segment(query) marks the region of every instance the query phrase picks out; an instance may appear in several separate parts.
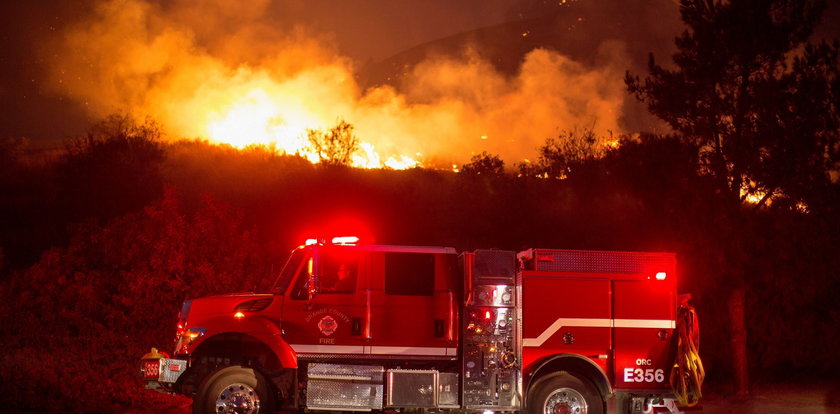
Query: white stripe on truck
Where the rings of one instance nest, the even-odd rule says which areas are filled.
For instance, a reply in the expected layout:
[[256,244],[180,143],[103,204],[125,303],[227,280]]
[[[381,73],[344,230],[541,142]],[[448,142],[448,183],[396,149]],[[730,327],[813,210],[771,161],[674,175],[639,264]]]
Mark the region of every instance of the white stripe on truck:
[[603,319],[581,318],[558,318],[536,338],[523,338],[523,347],[539,347],[555,334],[563,327],[604,327],[629,328],[675,329],[675,320],[628,319]]

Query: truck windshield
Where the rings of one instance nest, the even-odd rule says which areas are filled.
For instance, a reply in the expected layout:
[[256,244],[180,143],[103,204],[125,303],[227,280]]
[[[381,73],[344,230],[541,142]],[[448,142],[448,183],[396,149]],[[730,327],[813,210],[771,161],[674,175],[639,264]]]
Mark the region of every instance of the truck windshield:
[[282,270],[275,281],[272,291],[279,294],[284,293],[291,279],[298,271],[303,261],[305,254],[304,252],[305,248],[299,247],[292,251],[290,256]]

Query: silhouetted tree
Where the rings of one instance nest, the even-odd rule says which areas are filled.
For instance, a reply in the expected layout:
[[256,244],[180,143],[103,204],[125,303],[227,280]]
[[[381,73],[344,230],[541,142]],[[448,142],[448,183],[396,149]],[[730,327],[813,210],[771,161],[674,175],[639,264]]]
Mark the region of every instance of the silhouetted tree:
[[573,171],[586,165],[603,155],[603,150],[599,149],[599,141],[593,129],[586,128],[580,133],[575,130],[569,131],[563,131],[556,137],[549,137],[544,144],[538,149],[539,155],[536,163],[520,163],[518,166],[521,176],[540,176],[564,179],[569,177]]
[[628,89],[647,105],[652,113],[667,121],[680,137],[700,148],[699,169],[714,178],[721,200],[722,229],[732,233],[720,235],[726,286],[731,286],[730,308],[733,363],[739,395],[748,393],[748,378],[744,305],[744,274],[747,260],[744,234],[748,220],[743,211],[748,196],[761,197],[754,209],[776,197],[807,203],[815,190],[830,185],[829,170],[838,166],[838,85],[837,43],[802,47],[812,33],[826,2],[818,0],[681,0],[681,17],[689,28],[675,40],[678,50],[673,57],[675,68],[659,66],[651,55],[649,66],[650,75],[642,81],[628,72],[626,79]]
[[504,161],[497,155],[492,155],[484,151],[483,152],[472,156],[470,162],[463,165],[461,169],[462,173],[470,175],[500,175],[504,174]]
[[345,166],[349,165],[352,160],[353,153],[359,149],[359,139],[353,132],[354,126],[341,119],[337,124],[326,132],[319,130],[307,129],[307,137],[312,149],[320,158],[320,162],[326,165],[340,165]]

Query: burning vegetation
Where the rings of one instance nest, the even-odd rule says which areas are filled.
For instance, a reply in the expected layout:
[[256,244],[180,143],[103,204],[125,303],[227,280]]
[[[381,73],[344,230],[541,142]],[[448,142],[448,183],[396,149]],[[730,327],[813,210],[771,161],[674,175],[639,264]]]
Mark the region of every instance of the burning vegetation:
[[356,167],[401,169],[419,166],[440,167],[462,162],[481,151],[493,152],[514,163],[529,157],[545,137],[556,135],[558,126],[593,128],[600,136],[623,131],[621,119],[626,96],[621,78],[627,58],[622,44],[612,40],[601,45],[592,64],[581,63],[552,50],[538,48],[527,53],[513,74],[505,74],[469,45],[456,55],[431,55],[414,66],[402,68],[399,83],[362,88],[356,78],[356,64],[332,47],[334,40],[300,26],[277,24],[270,17],[270,1],[208,2],[177,1],[163,4],[141,0],[97,1],[91,14],[68,29],[49,48],[53,91],[83,104],[92,115],[101,117],[118,110],[139,119],[152,116],[172,138],[198,138],[242,148],[259,143],[284,154],[298,154],[315,163],[321,158],[310,146],[308,130],[328,131],[339,118],[352,125],[359,142],[348,163]]

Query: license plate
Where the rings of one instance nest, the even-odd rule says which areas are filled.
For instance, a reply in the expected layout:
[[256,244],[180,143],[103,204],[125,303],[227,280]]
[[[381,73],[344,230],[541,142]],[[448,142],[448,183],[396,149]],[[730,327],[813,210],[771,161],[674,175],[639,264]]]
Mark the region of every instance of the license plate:
[[149,379],[158,379],[160,374],[160,360],[156,360],[152,361],[143,361],[143,372],[144,378]]

